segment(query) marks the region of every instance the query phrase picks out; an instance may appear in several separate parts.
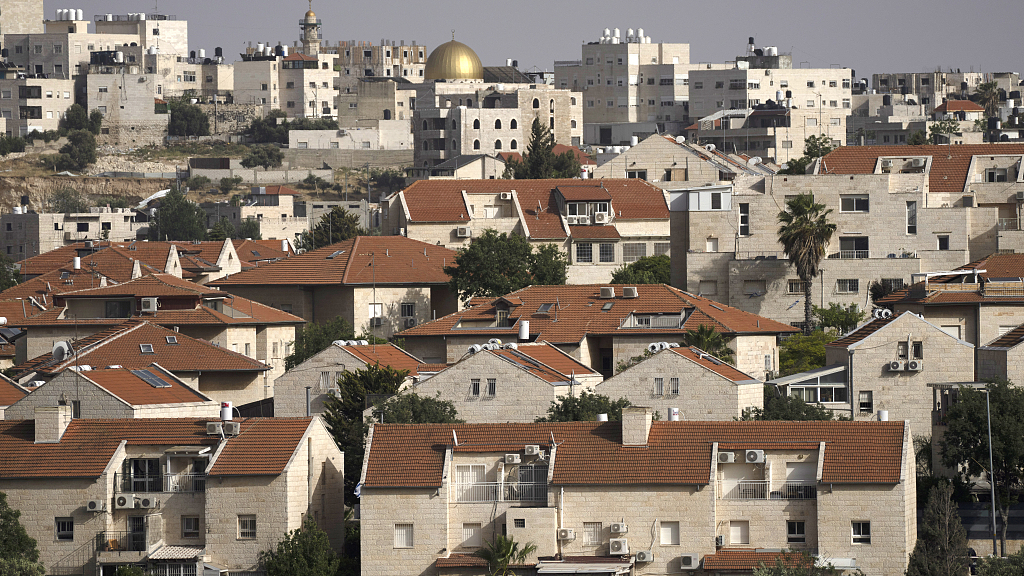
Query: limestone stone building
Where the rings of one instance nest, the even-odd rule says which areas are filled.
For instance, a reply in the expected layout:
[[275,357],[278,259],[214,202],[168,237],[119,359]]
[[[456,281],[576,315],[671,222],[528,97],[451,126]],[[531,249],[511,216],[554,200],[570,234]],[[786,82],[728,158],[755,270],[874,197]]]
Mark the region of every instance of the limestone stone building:
[[61,247],[80,242],[110,239],[115,241],[134,242],[142,231],[148,231],[148,225],[136,221],[135,211],[125,208],[94,207],[83,213],[45,213],[22,211],[4,213],[0,218],[0,225],[4,230],[2,250],[12,260],[19,261],[46,253]]
[[470,345],[486,343],[492,337],[508,342],[545,341],[558,347],[586,366],[606,377],[612,376],[617,364],[643,353],[651,342],[678,342],[683,333],[706,324],[730,339],[738,370],[760,377],[778,366],[778,336],[796,332],[792,327],[661,284],[630,286],[586,285],[531,286],[495,299],[476,300],[466,309],[398,333],[411,353],[429,363],[454,362],[463,357]]
[[321,51],[337,54],[336,65],[338,69],[338,86],[343,92],[360,84],[359,80],[383,78],[401,79],[414,83],[424,83],[428,51],[426,46],[418,44],[414,41],[409,45],[403,40],[396,46],[394,41],[387,41],[377,44],[367,41],[345,41],[336,45],[322,46]]
[[[501,534],[538,547],[517,570],[545,573],[631,573],[748,574],[762,563],[772,565],[783,549],[809,553],[843,570],[892,575],[903,573],[916,540],[916,491],[911,428],[906,422],[724,422],[654,421],[650,408],[624,408],[622,422],[583,422],[542,424],[374,425],[369,435],[360,485],[362,575],[375,576],[400,572],[449,575],[484,572],[486,565],[473,554]],[[395,461],[418,463],[414,466],[394,466]]]
[[6,409],[20,400],[28,394],[28,390],[4,377],[3,379],[0,379],[0,421],[5,418]]
[[980,84],[994,81],[1000,84],[1000,88],[1007,91],[1017,89],[1020,79],[1018,73],[995,73],[948,71],[937,70],[932,72],[900,73],[877,73],[872,75],[871,84],[873,91],[879,94],[918,94],[919,104],[923,105],[928,113],[950,98],[965,98],[976,91]]
[[90,110],[99,110],[104,117],[97,140],[98,145],[128,146],[133,147],[162,144],[166,136],[170,117],[167,102],[157,97],[157,87],[162,81],[157,75],[149,74],[139,66],[123,66],[91,65],[86,80],[86,93]]
[[258,552],[275,546],[285,533],[299,528],[308,517],[326,531],[332,548],[340,551],[344,541],[344,507],[338,495],[343,488],[343,456],[320,419],[253,418],[223,422],[218,418],[72,419],[70,405],[38,406],[30,419],[0,421],[0,491],[6,492],[8,504],[21,512],[20,522],[37,544],[46,572],[92,576],[110,575],[119,566],[135,564],[159,574],[201,574],[210,569],[230,573],[252,572],[259,569]]

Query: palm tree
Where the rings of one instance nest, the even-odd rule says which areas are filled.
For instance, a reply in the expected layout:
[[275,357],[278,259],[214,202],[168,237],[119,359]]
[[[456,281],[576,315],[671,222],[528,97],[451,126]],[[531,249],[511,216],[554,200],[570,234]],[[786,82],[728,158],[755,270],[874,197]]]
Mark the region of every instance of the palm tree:
[[985,113],[986,117],[994,116],[998,113],[998,109],[1000,97],[1000,93],[997,82],[993,81],[979,84],[976,89],[977,103],[985,108]]
[[778,232],[779,240],[785,253],[796,270],[797,275],[804,283],[804,302],[805,320],[803,329],[805,335],[810,335],[812,326],[812,308],[811,297],[813,280],[820,272],[819,265],[825,254],[826,247],[838,227],[827,218],[833,212],[822,204],[815,203],[812,194],[801,194],[787,202],[787,210],[779,213],[778,218],[780,225]]
[[684,346],[692,346],[697,348],[730,364],[734,363],[733,352],[727,345],[731,339],[726,339],[721,333],[716,331],[711,325],[705,324],[701,324],[694,330],[689,330],[684,334],[680,343]]
[[523,564],[529,556],[537,550],[537,546],[529,541],[521,547],[514,539],[499,534],[493,541],[487,542],[486,546],[476,551],[475,555],[487,561],[490,576],[515,576],[515,572],[510,569],[510,565]]

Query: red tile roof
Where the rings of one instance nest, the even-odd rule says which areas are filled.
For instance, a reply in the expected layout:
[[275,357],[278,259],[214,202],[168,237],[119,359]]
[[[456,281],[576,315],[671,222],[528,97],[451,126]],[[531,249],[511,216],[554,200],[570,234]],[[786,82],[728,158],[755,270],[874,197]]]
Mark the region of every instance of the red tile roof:
[[672,352],[681,356],[733,382],[741,382],[756,381],[757,379],[735,368],[735,367],[708,354],[695,347],[685,347],[681,346],[677,348],[669,348]]
[[105,369],[82,372],[82,376],[95,383],[115,396],[133,406],[156,404],[170,404],[204,402],[211,401],[206,396],[189,387],[176,378],[164,372],[157,367],[152,367],[145,370],[167,386],[158,388],[151,385],[139,375],[128,369]]
[[318,58],[314,56],[309,56],[299,52],[293,52],[281,60],[283,61],[318,61]]
[[[462,554],[452,553],[449,557],[436,559],[435,564],[435,568],[476,568],[480,567],[485,568],[488,566],[487,562],[483,559],[477,556],[469,554]],[[507,568],[514,569],[528,569],[533,567],[533,564],[509,564]]]
[[569,227],[572,238],[577,239],[616,239],[620,238],[620,234],[614,226],[610,225],[597,225],[593,226],[583,225],[575,225]]
[[567,363],[548,352],[541,352],[542,348],[554,348],[546,343],[541,345],[523,345],[516,349],[505,349],[493,350],[484,352],[491,354],[511,363],[526,372],[551,384],[568,384],[571,377],[577,373],[581,375],[594,373],[591,370],[577,363],[579,370],[575,370],[576,366],[571,366],[571,371],[563,372],[553,368],[537,358],[536,356],[552,358],[564,367]]
[[0,406],[10,406],[28,394],[28,391],[3,376],[0,380]]
[[1024,324],[1022,324],[1000,336],[983,347],[986,348],[1012,348],[1024,342]]
[[787,567],[808,566],[808,561],[803,554],[795,552],[763,551],[752,549],[718,549],[716,553],[704,556],[703,565],[703,570],[736,570],[749,571],[763,566],[768,567],[774,567],[779,560]]
[[[34,420],[0,421],[0,471],[0,479],[23,478],[94,478],[101,475],[123,439],[131,446],[208,446],[215,449],[221,437],[206,434],[206,420],[160,418],[111,420],[95,419],[76,419],[71,421],[59,443],[34,444]],[[248,418],[240,421],[240,435],[227,439],[227,444],[207,474],[213,476],[254,475],[275,475],[283,472],[311,421],[307,418]]]
[[612,200],[612,196],[607,190],[600,186],[590,184],[586,185],[563,185],[556,188],[557,192],[567,201],[571,202],[576,201],[608,201]]
[[72,291],[63,292],[56,300],[57,305],[62,305],[62,300],[70,298],[105,298],[121,296],[133,296],[137,298],[150,297],[200,296],[211,297],[227,297],[224,292],[178,278],[170,274],[158,273],[148,275],[119,284],[92,288],[82,288]]
[[443,268],[454,263],[456,252],[443,247],[399,236],[361,236],[352,239],[218,279],[208,285],[230,288],[235,285],[311,285],[432,284],[447,284],[449,278]]
[[[155,363],[172,372],[261,372],[270,369],[265,364],[239,353],[230,351],[203,340],[193,338],[141,320],[130,320],[124,323],[101,331],[73,342],[72,347],[78,354],[62,361],[55,361],[50,353],[39,356],[15,367],[15,371],[20,377],[32,372],[54,375],[72,366],[79,365],[101,366],[120,365],[127,369],[144,369]],[[149,344],[154,349],[152,353],[142,352],[141,344]],[[167,337],[175,337],[176,343],[168,343]]]
[[[943,290],[937,287],[925,293],[925,286],[922,281],[907,288],[890,294],[877,302],[882,304],[909,303],[932,305],[940,305],[973,303],[999,305],[1010,303],[1024,303],[1024,298],[1018,290],[1001,291],[997,289],[982,288],[967,290]],[[1024,278],[1024,254],[993,254],[955,269],[957,270],[984,270],[976,274],[981,280],[994,282],[1002,279],[1011,279],[1012,283]],[[965,276],[961,274],[928,277],[929,286],[949,284],[954,286],[965,281]]]
[[396,370],[408,370],[411,376],[416,376],[422,361],[396,346],[390,343],[381,345],[352,345],[339,347],[369,365],[378,364],[382,366],[389,366]]
[[826,344],[826,346],[840,348],[846,348],[861,341],[870,336],[885,326],[896,320],[899,316],[893,315],[892,317],[881,319],[874,319],[860,326],[844,336]]
[[295,255],[291,243],[287,243],[287,251],[281,251],[281,240],[258,240],[236,239],[232,241],[237,254],[240,259],[245,262],[256,262],[270,260],[275,260],[289,257]]
[[550,446],[553,437],[558,446],[553,462],[552,485],[679,485],[707,485],[712,474],[712,446],[714,442],[742,444],[746,448],[784,449],[792,445],[814,446],[825,441],[822,483],[875,483],[894,484],[900,481],[903,471],[905,423],[901,421],[877,422],[808,422],[730,421],[726,422],[656,421],[652,425],[646,447],[622,446],[621,424],[617,422],[587,422],[520,424],[477,424],[375,425],[367,456],[364,487],[436,487],[441,485],[445,452],[457,436],[460,451],[493,452],[514,452],[529,444]]
[[556,346],[545,342],[529,343],[518,344],[517,351],[539,362],[563,375],[570,376],[597,375],[598,373],[564,352]]
[[[623,286],[615,286],[616,299],[600,299],[600,285],[530,286],[502,298],[521,304],[509,310],[510,328],[491,327],[468,328],[461,325],[495,320],[495,304],[500,298],[420,325],[400,333],[401,337],[469,335],[484,335],[509,338],[518,331],[517,321],[530,320],[530,329],[536,340],[557,343],[578,343],[587,335],[656,335],[679,334],[705,323],[724,335],[796,333],[794,327],[746,312],[661,284],[637,285],[638,298],[622,298]],[[681,310],[688,315],[681,328],[621,328],[622,324],[633,311],[639,314],[679,314]],[[541,314],[538,310],[542,304],[555,304],[548,312]],[[609,303],[613,303],[610,310],[602,309]]]
[[935,108],[933,112],[936,113],[941,113],[961,111],[980,112],[984,112],[985,108],[976,103],[969,100],[948,100]]
[[931,157],[932,162],[929,174],[929,189],[931,193],[962,194],[968,177],[968,170],[973,156],[1014,155],[1024,154],[1024,144],[1011,144],[994,143],[971,145],[869,146],[846,146],[837,148],[823,158],[821,173],[842,174],[873,174],[878,157],[912,158],[924,156]]

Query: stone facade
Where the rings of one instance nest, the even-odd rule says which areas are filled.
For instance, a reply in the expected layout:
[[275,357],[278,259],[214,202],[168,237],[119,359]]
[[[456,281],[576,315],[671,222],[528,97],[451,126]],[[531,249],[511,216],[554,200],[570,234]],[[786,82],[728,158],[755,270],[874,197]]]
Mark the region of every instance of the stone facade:
[[126,146],[133,147],[162,144],[166,137],[170,115],[165,106],[158,106],[155,102],[159,79],[153,75],[148,75],[138,67],[123,68],[91,66],[86,84],[89,111],[99,110],[104,117],[97,143],[101,145]]
[[335,67],[338,74],[337,85],[343,92],[359,83],[361,79],[399,78],[412,83],[423,83],[424,73],[429,52],[426,46],[416,44],[415,40],[408,46],[403,40],[399,46],[395,46],[393,41],[389,44],[376,44],[366,41],[348,41],[334,46],[322,46],[321,51],[337,54]]
[[33,131],[43,132],[49,130],[56,130],[67,109],[74,103],[75,93],[75,81],[61,77],[14,78],[0,79],[0,113],[6,122],[6,134],[13,136],[24,136]]
[[87,240],[104,240],[134,242],[142,231],[148,230],[148,225],[136,223],[134,210],[120,208],[93,207],[89,212],[68,214],[58,213],[6,213],[0,216],[0,225],[3,229],[3,239],[0,249],[11,259],[17,261],[36,256],[67,245]]

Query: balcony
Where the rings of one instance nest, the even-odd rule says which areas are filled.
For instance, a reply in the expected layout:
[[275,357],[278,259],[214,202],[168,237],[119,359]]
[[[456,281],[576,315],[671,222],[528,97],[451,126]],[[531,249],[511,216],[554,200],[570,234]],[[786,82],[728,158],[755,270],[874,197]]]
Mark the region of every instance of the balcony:
[[475,482],[466,484],[456,483],[451,485],[451,501],[459,503],[487,503],[498,502],[521,503],[540,505],[546,505],[548,488],[546,483],[540,482],[531,483],[513,482]]
[[155,492],[176,493],[192,493],[205,492],[206,474],[169,474],[153,476],[115,473],[115,488],[118,493],[151,493]]
[[630,314],[623,322],[620,328],[653,329],[680,329],[683,318],[677,314],[668,314],[636,315]]
[[147,548],[146,532],[112,531],[102,531],[97,534],[97,552],[146,552]]
[[730,487],[725,483],[719,481],[718,488],[721,499],[738,500],[811,500],[816,499],[816,485],[813,481],[799,482],[788,482],[776,487],[770,487],[768,481],[739,481]]
[[735,254],[735,260],[784,260],[788,259],[787,255],[783,252],[771,251],[737,251]]
[[998,218],[998,229],[1001,231],[1014,231],[1019,230],[1018,219],[1014,218]]
[[864,259],[869,258],[869,250],[841,250],[828,256],[829,259]]

